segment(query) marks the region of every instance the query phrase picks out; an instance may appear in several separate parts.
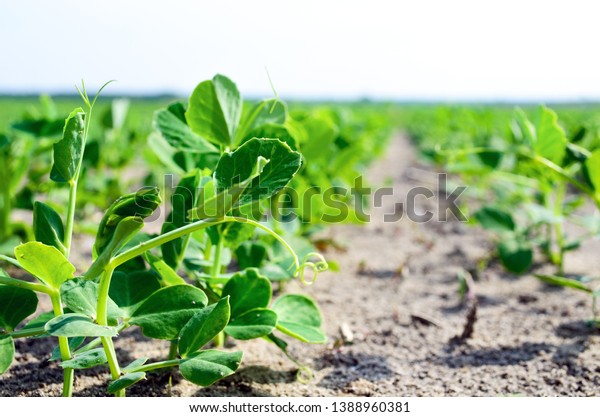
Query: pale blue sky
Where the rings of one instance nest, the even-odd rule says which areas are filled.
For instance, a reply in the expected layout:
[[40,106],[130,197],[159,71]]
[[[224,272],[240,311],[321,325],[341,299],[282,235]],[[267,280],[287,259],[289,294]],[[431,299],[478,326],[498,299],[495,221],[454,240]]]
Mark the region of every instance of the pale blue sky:
[[0,92],[74,92],[73,84],[83,77],[92,87],[112,78],[120,81],[110,87],[110,92],[148,94],[166,92],[187,95],[199,81],[221,72],[233,78],[246,96],[270,96],[270,87],[263,68],[267,66],[280,96],[287,98],[370,98],[470,100],[561,100],[600,99],[599,8],[593,1],[468,1],[464,0],[442,1],[414,0],[408,1],[261,1],[126,1],[68,1],[0,0]]

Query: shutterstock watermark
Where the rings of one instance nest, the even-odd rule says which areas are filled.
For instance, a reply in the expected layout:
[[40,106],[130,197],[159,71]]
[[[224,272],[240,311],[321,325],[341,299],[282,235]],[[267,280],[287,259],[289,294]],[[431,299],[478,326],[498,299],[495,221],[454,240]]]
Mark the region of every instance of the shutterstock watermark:
[[402,193],[393,187],[372,188],[364,185],[365,181],[362,177],[356,177],[352,187],[297,187],[289,186],[279,189],[269,198],[264,198],[273,192],[272,184],[251,183],[242,190],[236,187],[219,190],[210,185],[193,190],[176,186],[174,175],[165,175],[163,189],[169,203],[160,207],[145,222],[158,221],[162,216],[161,209],[169,211],[175,209],[186,212],[173,214],[170,218],[187,219],[190,223],[195,219],[221,217],[225,213],[232,213],[236,216],[255,219],[268,220],[274,218],[283,222],[299,220],[304,223],[343,223],[353,220],[370,223],[374,216],[382,216],[385,223],[397,222],[404,218],[416,223],[455,221],[466,222],[467,218],[459,207],[459,199],[467,188],[466,186],[449,187],[447,175],[439,172],[436,176],[436,183],[431,186],[416,186]]

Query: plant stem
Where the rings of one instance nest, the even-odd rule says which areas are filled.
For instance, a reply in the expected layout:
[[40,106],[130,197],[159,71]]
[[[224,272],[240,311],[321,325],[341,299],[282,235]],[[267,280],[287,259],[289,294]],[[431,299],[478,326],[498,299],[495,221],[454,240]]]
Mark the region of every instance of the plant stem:
[[134,258],[150,250],[190,233],[212,226],[229,222],[238,222],[251,224],[265,231],[270,234],[284,246],[290,253],[293,258],[294,263],[298,268],[300,265],[299,260],[296,254],[289,244],[280,236],[264,225],[256,221],[239,217],[231,217],[227,216],[222,218],[214,218],[198,221],[181,227],[137,245],[121,253],[112,259],[110,263],[113,269]]
[[[63,390],[62,397],[71,397],[73,392],[74,376],[74,369],[65,368],[63,371]],[[52,303],[54,314],[56,317],[64,314],[61,297],[59,291],[52,291],[50,294],[50,298]],[[72,359],[67,337],[58,337],[59,348],[62,361],[66,361]]]
[[178,339],[176,339],[170,341],[170,345],[168,357],[168,360],[173,360],[177,358],[178,348]]
[[225,340],[226,336],[224,332],[222,331],[218,333],[213,340],[214,346],[214,347],[219,348],[223,348],[225,345]]
[[[0,243],[6,239],[10,236],[11,231],[10,230],[11,226],[10,222],[11,208],[11,201],[10,188],[8,184],[4,184],[2,190],[0,205]],[[3,175],[4,181],[9,179]]]
[[135,368],[135,372],[147,372],[158,369],[167,368],[171,368],[178,365],[180,360],[176,359],[172,359],[172,360],[163,361],[149,364],[141,366],[137,368]]
[[219,236],[219,240],[215,246],[215,248],[212,267],[210,273],[211,277],[215,278],[219,276],[221,272],[221,258],[223,246],[223,242],[221,236]]
[[0,275],[0,284],[9,285],[38,292],[44,293],[52,296],[53,290],[43,285],[39,284],[32,283],[12,278],[4,275]]
[[7,262],[21,269],[23,269],[19,262],[15,259],[11,257],[3,255],[0,254],[0,260]]
[[76,208],[77,191],[79,170],[78,168],[76,175],[76,178],[69,182],[69,202],[67,216],[66,221],[64,241],[65,250],[65,254],[67,258],[69,258],[72,241],[73,230],[74,226],[74,220]]
[[558,188],[555,194],[554,207],[554,214],[558,221],[555,221],[554,228],[556,243],[558,251],[558,274],[562,275],[564,271],[564,245],[565,247],[563,225],[562,221],[563,213],[562,209],[564,196],[566,192],[566,183],[562,183],[558,185]]
[[35,328],[30,328],[18,330],[14,331],[8,334],[14,339],[19,338],[24,338],[28,337],[37,336],[45,333],[46,332],[44,328],[45,327],[37,327]]
[[[108,307],[108,295],[111,281],[114,269],[109,266],[103,271],[101,278],[98,291],[97,314],[96,320],[99,325],[104,326],[108,325],[107,311]],[[113,381],[119,379],[121,375],[121,371],[113,344],[112,338],[108,337],[101,337],[102,344],[105,352]],[[116,397],[125,397],[125,390],[121,390],[114,393]]]

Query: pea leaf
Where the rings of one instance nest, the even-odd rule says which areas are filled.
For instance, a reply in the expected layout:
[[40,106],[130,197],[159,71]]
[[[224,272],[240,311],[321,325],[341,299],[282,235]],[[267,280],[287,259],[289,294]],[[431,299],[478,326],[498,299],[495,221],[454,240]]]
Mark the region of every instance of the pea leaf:
[[600,196],[600,149],[597,149],[586,159],[585,164],[586,169],[591,183],[596,193]]
[[62,284],[66,281],[74,277],[75,268],[57,248],[37,242],[29,242],[15,247],[15,255],[22,267],[45,285],[58,290]]
[[166,108],[157,111],[154,115],[154,126],[163,136],[170,146],[179,151],[202,153],[219,153],[218,149],[212,144],[205,139],[193,132],[191,128],[187,125],[185,115],[186,110],[184,103],[173,103]]
[[[285,187],[298,171],[302,164],[302,158],[301,154],[293,150],[285,143],[277,139],[259,139],[255,138],[246,142],[234,151],[222,155],[215,169],[214,175],[217,189],[222,190],[229,189],[247,179],[252,178],[251,183],[245,187],[242,194],[239,198],[238,205],[248,204],[271,196]],[[268,162],[258,170],[258,175],[253,176],[261,159]]]
[[[287,109],[284,103],[276,99],[269,99],[258,102],[246,115],[243,119],[237,132],[237,141],[238,143],[249,137],[250,132],[265,125],[282,125],[285,123],[287,116]],[[255,137],[268,137],[279,138],[279,136],[252,136]]]
[[235,318],[253,309],[267,307],[271,301],[272,289],[270,281],[266,278],[260,276],[257,269],[253,268],[234,274],[229,280],[223,288],[222,297],[229,296],[230,302],[231,317]]
[[276,313],[278,318],[277,325],[277,329],[284,333],[301,341],[308,343],[326,343],[326,337],[321,328],[322,321],[320,312],[314,301],[308,297],[303,295],[293,295],[291,294],[282,296],[273,304],[272,308]]
[[187,358],[181,360],[179,365],[182,376],[187,380],[195,384],[206,387],[211,385],[217,381],[234,373],[239,368],[243,354],[242,352],[226,352],[214,350],[203,350]]
[[[175,189],[171,199],[172,210],[162,228],[163,234],[190,223],[188,212],[196,206],[198,197],[198,190],[200,183],[200,172],[195,170],[182,178]],[[161,246],[164,261],[172,268],[177,268],[183,256],[185,238],[181,237],[171,241]]]
[[115,327],[101,326],[93,322],[92,319],[85,315],[76,313],[68,313],[56,317],[46,323],[45,330],[50,334],[54,336],[75,337],[81,336],[92,337],[113,337],[117,335],[117,330]]
[[119,391],[127,388],[142,380],[146,377],[146,372],[133,372],[131,373],[127,373],[116,380],[109,383],[107,390],[109,394],[113,394]]
[[224,329],[228,322],[230,316],[229,301],[228,297],[224,297],[217,303],[204,308],[195,313],[194,315],[182,329],[179,344],[179,352],[182,357],[186,357],[200,349]]
[[497,247],[501,262],[507,270],[516,274],[521,274],[527,271],[531,266],[533,262],[533,252],[531,246],[524,242],[520,242],[515,239],[508,239],[500,242]]
[[208,300],[204,292],[197,288],[187,285],[176,285],[161,289],[145,300],[132,316],[130,323],[142,327],[143,334],[149,337],[167,340],[172,340],[178,337],[182,329],[191,318],[200,309],[206,306]]
[[107,358],[105,353],[104,348],[96,348],[80,354],[69,360],[61,362],[60,366],[65,369],[88,369],[100,365],[107,363]]
[[160,276],[161,284],[162,286],[183,285],[187,285],[186,281],[177,274],[165,261],[149,252],[144,255],[146,259],[151,266],[154,271]]
[[[99,289],[99,283],[79,278],[68,281],[61,286],[61,298],[65,305],[73,312],[82,314],[95,319]],[[109,324],[116,325],[120,316],[121,318],[124,314],[109,296],[107,315],[109,320]]]
[[0,375],[4,373],[11,365],[14,358],[15,352],[15,348],[13,338],[10,336],[5,335],[0,337]]
[[84,119],[86,115],[82,108],[77,108],[71,112],[65,122],[62,139],[54,144],[54,161],[50,175],[51,180],[62,183],[71,181],[75,177],[83,155],[85,145],[84,140],[84,130],[85,124]]
[[243,103],[241,96],[235,84],[229,79],[222,75],[216,75],[213,79],[202,82],[194,90],[189,100],[188,108],[185,114],[186,119],[192,131],[201,137],[217,145],[233,145],[236,131],[240,120]]
[[37,201],[34,203],[33,220],[33,229],[36,241],[49,246],[53,246],[63,253],[67,252],[63,244],[64,240],[64,227],[61,218],[56,211],[49,206],[41,202]]
[[33,291],[16,287],[4,285],[0,285],[0,328],[10,332],[14,330],[23,320],[35,312],[37,307],[38,301],[37,295]]
[[488,206],[482,208],[475,213],[476,220],[480,223],[483,228],[496,232],[509,232],[515,230],[516,226],[511,214],[498,208]]
[[566,153],[567,141],[565,133],[558,123],[558,118],[555,112],[543,106],[538,109],[536,120],[536,140],[534,144],[534,149],[537,154],[544,157],[557,164],[561,163]]
[[258,308],[247,311],[238,316],[231,319],[225,330],[226,333],[236,339],[245,340],[266,336],[272,333],[276,326],[278,321],[278,317],[275,311],[265,308]]
[[137,308],[156,291],[160,290],[161,286],[159,281],[155,274],[147,271],[138,271],[126,274],[127,273],[117,271],[112,278],[109,293],[110,297],[116,304],[124,314],[123,317],[130,318]]

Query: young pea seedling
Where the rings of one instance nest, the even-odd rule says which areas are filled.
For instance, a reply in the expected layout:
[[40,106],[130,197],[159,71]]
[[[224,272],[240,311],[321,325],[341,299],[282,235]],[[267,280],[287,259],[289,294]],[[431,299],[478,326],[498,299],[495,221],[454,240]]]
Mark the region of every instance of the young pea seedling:
[[[119,198],[106,211],[99,225],[93,249],[94,261],[82,276],[75,276],[75,268],[68,259],[71,252],[75,205],[82,158],[89,127],[91,113],[97,98],[90,101],[83,85],[80,91],[88,110],[75,109],[66,120],[62,140],[54,146],[54,164],[50,178],[69,185],[69,203],[64,227],[61,216],[45,204],[38,203],[35,219],[36,241],[15,247],[15,258],[5,258],[12,264],[24,269],[40,282],[34,283],[14,279],[2,272],[0,277],[0,305],[18,302],[19,310],[0,310],[0,370],[5,371],[13,360],[15,338],[46,335],[58,337],[61,363],[64,370],[64,396],[72,395],[74,371],[107,364],[112,378],[107,392],[123,397],[127,388],[145,378],[147,372],[178,367],[185,379],[202,386],[207,386],[235,372],[241,363],[242,353],[207,349],[212,340],[218,348],[224,334],[241,340],[264,337],[286,352],[287,344],[276,335],[276,330],[306,343],[324,343],[326,339],[321,327],[321,315],[314,301],[303,295],[285,295],[273,302],[270,281],[254,268],[246,268],[232,275],[222,276],[222,263],[218,255],[224,248],[218,243],[234,224],[248,227],[268,235],[289,252],[291,264],[286,266],[290,276],[304,276],[304,268],[311,268],[315,275],[328,267],[320,255],[307,254],[302,262],[286,240],[260,221],[244,216],[243,207],[271,197],[289,183],[301,165],[302,156],[279,139],[250,138],[233,151],[219,151],[215,168],[205,172],[205,184],[184,210],[171,213],[170,226],[154,237],[140,233],[146,219],[160,206],[161,199],[157,188],[148,187]],[[197,282],[198,287],[188,284],[155,251],[176,243],[175,259],[181,259],[181,248],[194,236],[206,241],[216,231],[218,236],[216,249],[208,250],[214,258],[209,277],[217,282]],[[130,326],[139,326],[146,337],[171,341],[171,353],[166,360],[148,363],[148,358],[139,358],[124,366],[120,365],[114,346],[114,337]],[[195,141],[200,133],[209,138],[209,132],[226,132],[231,138],[234,134],[227,124],[237,116],[235,106],[225,106],[213,99],[210,106],[201,106],[200,114],[185,114]],[[212,84],[200,83],[193,95],[202,103],[216,93],[214,83],[219,83],[219,91],[229,90],[233,96],[235,85],[225,77],[216,76]],[[16,328],[37,306],[36,292],[49,295],[54,307],[52,313],[42,315],[21,328]]]

